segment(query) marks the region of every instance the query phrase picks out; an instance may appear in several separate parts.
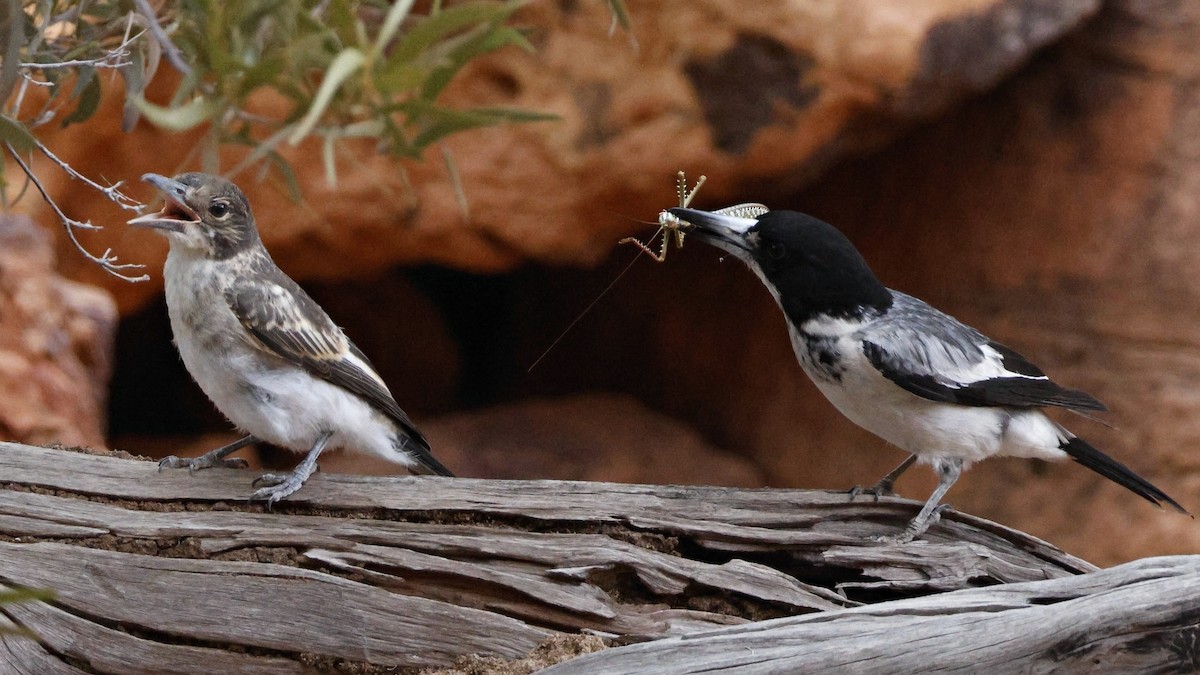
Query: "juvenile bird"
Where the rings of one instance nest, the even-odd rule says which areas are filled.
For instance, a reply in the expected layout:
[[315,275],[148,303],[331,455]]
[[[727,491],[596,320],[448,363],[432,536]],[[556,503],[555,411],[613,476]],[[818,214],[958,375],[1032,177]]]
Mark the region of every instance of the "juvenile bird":
[[690,233],[735,255],[759,276],[784,312],[794,350],[801,366],[826,397],[851,421],[912,455],[869,490],[876,495],[890,493],[895,479],[915,462],[931,463],[940,480],[935,490],[901,534],[881,539],[895,543],[907,542],[924,533],[940,516],[940,500],[971,463],[994,455],[1060,460],[1068,457],[1157,505],[1165,503],[1187,514],[1169,495],[1048,418],[1040,409],[1048,406],[1080,411],[1103,411],[1106,407],[1087,393],[1059,386],[1020,355],[918,299],[884,287],[849,240],[834,227],[814,217],[791,211],[770,211],[751,219],[684,208],[671,208],[671,215],[694,226]]
[[378,456],[423,474],[452,475],[430,452],[430,447],[364,355],[309,295],[276,266],[260,239],[248,201],[240,189],[225,178],[201,173],[186,173],[171,179],[153,173],[143,176],[166,200],[162,211],[130,220],[129,225],[156,229],[167,237],[170,246],[164,269],[166,300],[175,342],[187,370],[220,411],[247,436],[195,459],[165,458],[159,467],[198,469],[245,464],[225,457],[259,439],[306,455],[290,474],[267,474],[256,480],[251,500],[265,500],[268,507],[298,490],[317,469],[317,459],[325,448],[342,448]]

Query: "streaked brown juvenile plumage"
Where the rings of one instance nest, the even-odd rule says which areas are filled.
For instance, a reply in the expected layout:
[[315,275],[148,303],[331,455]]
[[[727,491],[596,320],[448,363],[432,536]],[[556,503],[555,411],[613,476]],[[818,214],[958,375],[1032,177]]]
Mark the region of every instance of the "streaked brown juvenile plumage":
[[271,504],[296,491],[316,468],[316,458],[328,446],[376,454],[422,473],[453,475],[431,455],[428,442],[402,409],[368,360],[309,295],[277,267],[260,240],[247,199],[234,184],[218,176],[190,172],[170,179],[152,173],[143,177],[162,192],[167,202],[162,211],[131,220],[130,225],[154,228],[166,234],[171,246],[164,272],[168,307],[177,346],[187,369],[221,412],[249,436],[197,459],[166,458],[161,465],[195,469],[234,463],[224,457],[258,439],[307,454],[295,471],[286,475],[267,475],[259,480],[268,485],[251,495]]

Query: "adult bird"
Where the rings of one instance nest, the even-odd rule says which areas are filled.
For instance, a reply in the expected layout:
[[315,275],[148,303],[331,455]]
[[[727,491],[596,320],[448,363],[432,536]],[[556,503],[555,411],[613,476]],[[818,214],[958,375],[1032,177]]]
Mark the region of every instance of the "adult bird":
[[695,227],[690,233],[738,257],[758,275],[784,311],[794,351],[804,371],[834,406],[853,422],[912,455],[869,490],[877,496],[889,492],[896,478],[915,462],[931,463],[939,479],[937,487],[902,533],[881,539],[900,544],[921,535],[939,518],[941,499],[971,463],[992,456],[1012,456],[1059,460],[1068,457],[1157,505],[1166,503],[1183,513],[1188,513],[1166,493],[1051,420],[1041,410],[1047,406],[1079,411],[1105,411],[1105,406],[1087,393],[1058,385],[1021,355],[918,299],[884,287],[849,240],[836,228],[812,216],[792,211],[768,211],[752,219],[685,208],[671,208],[669,214]]
[[130,225],[158,230],[170,241],[164,271],[166,299],[174,340],[186,368],[213,403],[246,437],[194,459],[167,457],[159,467],[196,469],[243,464],[225,457],[259,439],[306,455],[289,474],[266,474],[256,480],[251,500],[265,500],[268,507],[300,489],[317,468],[317,459],[325,449],[341,448],[376,455],[422,474],[453,475],[431,454],[430,445],[396,401],[369,361],[315,301],[276,265],[262,243],[247,198],[235,184],[219,176],[188,172],[172,179],[156,174],[143,175],[165,198],[163,210],[128,221]]

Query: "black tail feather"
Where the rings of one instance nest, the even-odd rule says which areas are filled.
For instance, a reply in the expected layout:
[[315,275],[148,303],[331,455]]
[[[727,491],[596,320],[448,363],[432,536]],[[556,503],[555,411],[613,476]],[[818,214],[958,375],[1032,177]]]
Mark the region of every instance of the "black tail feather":
[[1188,511],[1164,492],[1122,464],[1093,447],[1081,439],[1072,437],[1060,446],[1075,461],[1129,490],[1160,507],[1165,503],[1184,514],[1191,515]]
[[419,465],[417,468],[417,472],[423,475],[436,475],[446,477],[456,477],[453,473],[430,454],[426,456],[418,457]]
[[408,450],[414,454],[419,466],[415,467],[415,472],[424,475],[435,475],[447,477],[454,477],[455,475],[439,461],[434,457],[428,448],[410,447]]
[[447,477],[456,477],[452,472],[433,456],[429,444],[422,435],[412,436],[399,436],[393,439],[396,448],[402,452],[408,453],[417,462],[416,466],[409,468],[412,472],[421,475],[435,475]]

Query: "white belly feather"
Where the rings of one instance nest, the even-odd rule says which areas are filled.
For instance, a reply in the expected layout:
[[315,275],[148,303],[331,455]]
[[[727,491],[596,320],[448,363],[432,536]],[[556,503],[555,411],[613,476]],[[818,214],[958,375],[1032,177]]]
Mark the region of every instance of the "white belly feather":
[[327,446],[372,454],[408,466],[416,465],[406,452],[396,448],[397,429],[393,422],[355,395],[311,375],[298,366],[265,354],[245,341],[243,327],[225,301],[221,282],[211,261],[191,257],[172,248],[164,269],[169,316],[176,344],[186,368],[215,406],[238,428],[265,441],[298,452],[307,452],[326,429],[334,432]]
[[996,407],[975,407],[932,401],[909,392],[887,379],[869,362],[858,339],[845,335],[835,339],[829,345],[840,355],[841,379],[835,380],[824,375],[809,355],[805,339],[793,328],[791,332],[793,347],[804,370],[831,403],[852,422],[927,463],[939,458],[962,458],[967,465],[994,455],[1061,459],[1067,456],[1059,447],[1063,437],[1060,428],[1037,409],[1021,410]]

